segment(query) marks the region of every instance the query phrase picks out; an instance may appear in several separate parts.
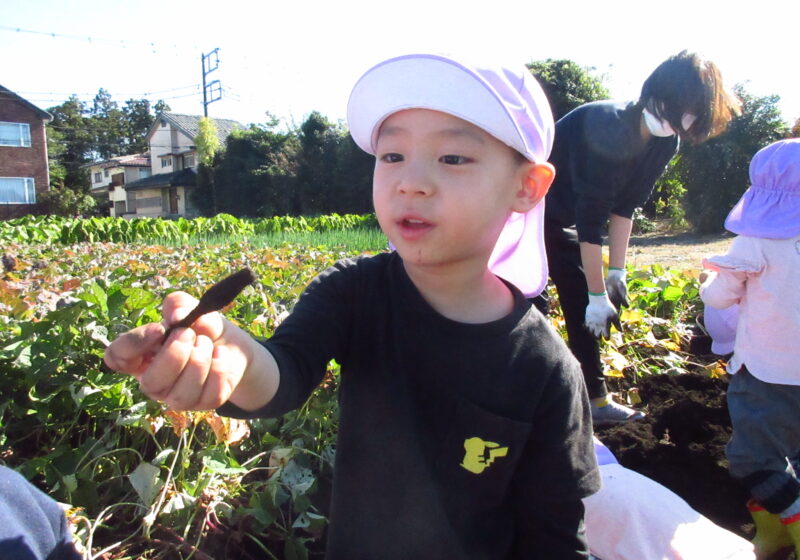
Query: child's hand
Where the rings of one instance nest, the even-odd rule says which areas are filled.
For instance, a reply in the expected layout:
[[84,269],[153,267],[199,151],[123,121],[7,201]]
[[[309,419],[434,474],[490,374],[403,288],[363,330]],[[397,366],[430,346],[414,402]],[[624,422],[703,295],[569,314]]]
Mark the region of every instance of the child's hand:
[[700,284],[705,284],[709,279],[713,279],[716,275],[716,271],[710,270],[703,270],[699,275],[699,280]]
[[[215,408],[227,401],[240,382],[249,362],[246,352],[249,348],[250,336],[215,312],[201,316],[190,328],[174,330],[164,341],[165,325],[161,323],[152,323],[132,330],[122,335],[107,347],[104,358],[107,365],[114,370],[133,375],[139,382],[142,391],[150,397],[164,402],[171,408],[178,410],[206,410]],[[197,303],[196,299],[183,292],[176,292],[167,296],[163,303],[164,324],[172,325],[186,315]]]

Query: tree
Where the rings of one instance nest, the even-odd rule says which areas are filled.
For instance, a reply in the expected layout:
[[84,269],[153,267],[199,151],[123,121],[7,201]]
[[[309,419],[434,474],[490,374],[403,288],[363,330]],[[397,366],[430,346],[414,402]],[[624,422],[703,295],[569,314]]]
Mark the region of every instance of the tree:
[[125,102],[125,105],[122,109],[124,144],[125,154],[132,154],[144,152],[148,150],[148,146],[146,136],[155,120],[155,116],[152,114],[149,100],[145,99],[130,99]]
[[111,99],[111,95],[102,87],[95,96],[90,113],[91,128],[94,134],[94,148],[99,159],[105,160],[128,153],[125,148],[126,140],[126,126],[123,113],[119,108],[117,103]]
[[347,132],[340,126],[332,124],[317,111],[311,113],[301,125],[298,133],[299,143],[299,151],[297,155],[297,186],[292,207],[292,214],[315,214],[328,213],[335,205],[336,196],[333,179],[336,170],[337,148]]
[[46,214],[65,216],[69,216],[84,215],[92,212],[96,206],[96,201],[92,195],[64,187],[51,189],[40,196],[38,201],[40,209]]
[[526,65],[540,83],[550,103],[554,119],[557,120],[573,109],[587,102],[609,98],[609,92],[600,79],[591,76],[589,68],[581,67],[573,61],[564,59],[547,59],[543,61],[532,62]]
[[211,165],[215,155],[220,150],[220,144],[218,136],[218,132],[214,121],[207,117],[202,117],[197,125],[199,130],[195,139],[195,143],[200,164]]
[[725,217],[749,185],[749,163],[757,151],[769,144],[785,137],[789,132],[777,106],[779,96],[756,97],[747,93],[742,85],[737,85],[734,90],[743,103],[742,115],[734,119],[725,133],[699,145],[682,145],[676,165],[681,180],[686,190],[683,205],[688,220],[697,232],[706,233],[723,231]]
[[372,195],[372,180],[375,158],[358,147],[349,134],[344,134],[338,143],[336,160],[333,178],[333,189],[336,194],[330,212],[362,214],[373,212]]
[[218,206],[213,167],[216,161],[215,157],[219,150],[220,144],[215,123],[207,117],[202,117],[198,124],[198,135],[194,138],[198,157],[198,182],[202,179],[204,188],[196,189],[192,199],[201,212],[208,215],[215,215],[220,211]]
[[296,184],[294,165],[290,164],[296,151],[296,138],[287,133],[281,133],[268,126],[254,126],[246,131],[235,131],[227,138],[225,155],[215,173],[220,210],[239,216],[261,216],[291,213],[290,198]]
[[56,188],[63,188],[65,185],[67,171],[62,161],[66,150],[66,144],[64,140],[64,133],[56,127],[48,126],[46,133],[49,173],[49,185],[51,189]]
[[86,115],[87,111],[85,104],[74,95],[65,102],[58,106],[52,107],[47,111],[53,116],[53,120],[47,125],[47,135],[59,140],[64,150],[53,150],[59,152],[55,156],[52,165],[61,166],[64,170],[63,174],[59,173],[63,178],[63,185],[67,188],[84,192],[88,191],[89,185],[88,171],[81,166],[92,161],[91,155],[94,151],[94,138]]

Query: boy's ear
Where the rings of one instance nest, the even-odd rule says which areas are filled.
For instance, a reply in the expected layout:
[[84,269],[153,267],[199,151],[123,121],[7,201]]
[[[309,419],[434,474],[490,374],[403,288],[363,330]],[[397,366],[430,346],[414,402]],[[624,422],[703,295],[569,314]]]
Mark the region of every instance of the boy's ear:
[[527,212],[536,206],[546,195],[555,177],[555,168],[548,162],[543,163],[531,163],[527,165],[522,178],[522,184],[516,196],[514,211],[522,213]]

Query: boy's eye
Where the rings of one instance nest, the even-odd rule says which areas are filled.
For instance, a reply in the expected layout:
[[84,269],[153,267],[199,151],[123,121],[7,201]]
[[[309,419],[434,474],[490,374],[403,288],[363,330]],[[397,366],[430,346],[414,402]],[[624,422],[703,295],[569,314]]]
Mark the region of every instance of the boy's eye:
[[463,156],[453,155],[445,155],[440,157],[440,161],[445,164],[450,165],[462,165],[467,163],[471,160]]
[[387,153],[382,155],[380,159],[384,162],[389,163],[395,163],[403,161],[404,159],[402,155],[398,153]]

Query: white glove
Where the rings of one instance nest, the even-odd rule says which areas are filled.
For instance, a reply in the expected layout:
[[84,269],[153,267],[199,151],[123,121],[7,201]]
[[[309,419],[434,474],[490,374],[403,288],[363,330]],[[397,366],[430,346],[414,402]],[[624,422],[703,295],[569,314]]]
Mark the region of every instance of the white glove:
[[613,306],[606,293],[596,294],[589,293],[589,303],[586,308],[584,326],[595,336],[609,337],[611,324],[615,325],[617,330],[621,331],[621,326],[618,315],[617,309]]
[[623,306],[628,306],[626,276],[626,270],[619,268],[609,268],[605,281],[605,286],[608,297],[614,307],[618,309]]

